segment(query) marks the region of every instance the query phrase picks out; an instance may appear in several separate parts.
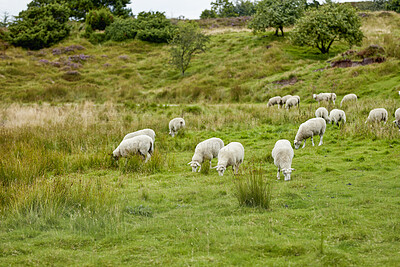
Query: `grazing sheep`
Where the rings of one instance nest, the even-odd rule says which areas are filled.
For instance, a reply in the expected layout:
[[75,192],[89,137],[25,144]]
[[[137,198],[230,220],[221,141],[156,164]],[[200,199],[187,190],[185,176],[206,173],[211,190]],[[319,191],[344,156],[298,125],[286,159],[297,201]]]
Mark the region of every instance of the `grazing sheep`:
[[298,102],[297,104],[299,107],[300,103],[300,96],[296,95],[292,96],[295,98],[297,98]]
[[328,111],[325,107],[321,107],[317,109],[315,113],[316,118],[322,118],[326,120],[326,122],[330,123],[330,120]]
[[216,167],[214,167],[218,172],[218,174],[222,177],[227,167],[232,166],[232,168],[234,172],[234,174],[238,174],[239,165],[243,162],[244,158],[244,148],[242,144],[238,142],[232,142],[222,148],[221,149],[218,154],[218,163]]
[[199,171],[200,173],[202,161],[209,160],[210,162],[210,169],[211,167],[211,160],[218,157],[218,154],[221,148],[224,147],[224,143],[220,138],[216,138],[214,137],[201,142],[196,146],[194,154],[192,158],[192,161],[188,163],[192,168],[192,172],[196,172],[197,168],[200,167]]
[[170,129],[169,135],[171,135],[173,137],[177,134],[178,130],[185,127],[185,120],[182,118],[173,118],[169,123],[169,131]]
[[342,107],[343,103],[349,101],[357,101],[357,95],[355,94],[348,94],[344,96],[340,104],[340,107]]
[[299,101],[298,102],[298,98],[294,97],[290,97],[286,102],[285,107],[286,109],[290,109],[290,108],[295,106],[298,105]]
[[319,146],[323,144],[323,136],[325,132],[326,128],[326,123],[324,119],[322,118],[313,118],[301,124],[295,138],[294,143],[295,149],[298,149],[300,146],[302,141],[304,140],[304,143],[303,148],[305,147],[306,139],[310,137],[311,137],[311,141],[313,146],[314,146],[313,137],[315,135],[320,135],[320,139]]
[[291,95],[285,95],[287,96],[283,96],[281,99],[281,102],[280,103],[282,107],[285,105],[287,100],[293,96]]
[[292,161],[294,154],[293,148],[291,147],[291,143],[287,140],[278,140],[275,144],[275,145],[272,151],[272,156],[274,159],[274,164],[278,167],[277,178],[278,179],[280,179],[280,172],[281,170],[285,178],[285,182],[290,180],[291,172],[296,169],[291,168]]
[[371,110],[367,119],[365,122],[365,123],[370,122],[377,122],[384,121],[385,125],[388,119],[388,113],[386,109],[382,108],[377,108],[372,110]]
[[127,139],[123,140],[119,145],[113,152],[113,157],[117,160],[121,157],[127,157],[134,154],[138,154],[142,156],[146,163],[149,159],[150,159],[153,152],[153,142],[152,138],[146,135],[140,135]]
[[273,106],[274,105],[278,105],[278,108],[280,108],[281,98],[280,96],[276,96],[271,98],[270,98],[268,102],[267,107]]
[[342,123],[346,123],[346,116],[344,111],[342,110],[336,109],[332,109],[334,110],[331,110],[329,117],[333,125],[335,122],[337,126],[339,126],[339,122],[342,121]]
[[313,98],[318,102],[323,101],[329,101],[327,102],[332,101],[334,105],[335,104],[336,96],[336,94],[334,93],[319,93],[321,94],[316,95],[318,94],[313,94]]
[[395,123],[398,127],[400,132],[400,108],[398,108],[395,112],[395,120],[392,122]]
[[154,131],[155,130],[149,129],[142,129],[144,130],[139,130],[128,134],[122,139],[124,140],[137,136],[142,135],[146,135],[152,138],[153,141],[155,141],[155,137],[156,135]]

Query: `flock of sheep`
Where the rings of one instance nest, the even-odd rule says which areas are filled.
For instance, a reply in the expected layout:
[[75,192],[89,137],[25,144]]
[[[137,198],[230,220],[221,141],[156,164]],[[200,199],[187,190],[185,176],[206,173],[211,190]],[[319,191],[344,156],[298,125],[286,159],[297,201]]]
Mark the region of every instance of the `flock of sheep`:
[[[209,161],[211,166],[211,160],[218,157],[218,164],[214,167],[222,177],[227,167],[231,166],[236,175],[240,165],[244,159],[244,148],[242,144],[238,142],[232,142],[225,146],[223,141],[219,138],[214,137],[199,143],[196,147],[192,160],[188,163],[192,168],[193,172],[200,171],[203,162]],[[329,113],[325,107],[319,107],[315,113],[315,117],[308,120],[300,125],[294,140],[294,146],[297,150],[304,140],[303,149],[309,137],[314,147],[313,137],[319,134],[320,138],[319,146],[323,144],[323,136],[325,132],[327,123],[337,124],[346,122],[346,115],[344,111],[339,109],[334,109]],[[154,151],[155,132],[151,129],[143,129],[126,135],[123,140],[113,152],[113,157],[118,160],[121,157],[127,157],[133,154],[140,154],[147,163]],[[291,168],[294,151],[291,145],[290,141],[283,139],[276,142],[272,152],[274,163],[278,169],[277,175],[277,179],[280,179],[280,172],[283,173],[285,181],[290,180],[291,172],[295,169]],[[300,97],[288,95],[283,97],[277,96],[269,99],[267,107],[278,105],[278,108],[283,107],[289,109],[300,104]],[[383,108],[378,108],[370,111],[369,115],[365,123],[370,122],[387,122],[388,118],[388,112]],[[180,129],[185,128],[185,120],[182,118],[174,118],[169,123],[169,135],[174,137]],[[332,101],[335,105],[336,97],[336,93],[321,93],[317,95],[314,93],[313,98],[317,101]],[[345,101],[357,101],[357,96],[354,94],[349,94],[344,96],[340,104],[341,107]],[[394,123],[400,128],[400,107],[395,112],[395,118]]]

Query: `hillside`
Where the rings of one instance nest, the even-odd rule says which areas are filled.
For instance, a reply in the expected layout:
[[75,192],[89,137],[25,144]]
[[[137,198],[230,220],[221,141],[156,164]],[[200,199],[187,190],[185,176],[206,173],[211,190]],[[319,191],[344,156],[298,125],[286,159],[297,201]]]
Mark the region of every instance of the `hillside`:
[[[292,93],[298,94],[304,99],[309,99],[312,92],[333,91],[340,95],[353,91],[362,97],[373,95],[384,99],[399,90],[400,78],[400,50],[398,41],[400,36],[400,14],[379,11],[378,13],[363,13],[363,31],[366,37],[362,46],[354,49],[360,50],[372,44],[381,46],[386,50],[386,59],[384,63],[345,69],[329,68],[328,60],[349,48],[337,42],[329,55],[320,55],[317,49],[292,46],[287,38],[276,38],[270,33],[265,37],[254,35],[246,29],[234,28],[216,28],[212,25],[205,27],[205,31],[212,36],[207,52],[196,56],[184,77],[169,64],[169,46],[136,41],[121,43],[108,42],[102,45],[92,45],[87,40],[80,38],[77,24],[70,38],[57,46],[35,52],[14,48],[7,50],[5,58],[0,61],[0,85],[2,89],[0,95],[3,102],[73,102],[87,100],[98,102],[110,100],[117,102],[177,103],[206,102],[263,102],[273,95]],[[289,80],[294,84],[286,86],[287,82],[281,80]]]

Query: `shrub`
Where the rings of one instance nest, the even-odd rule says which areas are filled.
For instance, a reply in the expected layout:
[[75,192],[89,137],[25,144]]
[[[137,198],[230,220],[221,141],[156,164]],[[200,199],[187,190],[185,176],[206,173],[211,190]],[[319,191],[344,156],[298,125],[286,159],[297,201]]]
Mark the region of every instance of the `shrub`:
[[69,35],[70,29],[67,24],[69,15],[69,10],[65,5],[57,4],[50,4],[42,6],[37,6],[29,7],[26,11],[21,11],[14,22],[10,24],[9,29],[11,43],[16,46],[20,46],[34,50],[38,50],[45,47],[49,47],[52,45],[57,43]]
[[249,175],[247,175],[244,177],[239,177],[235,182],[235,188],[236,190],[235,195],[239,202],[240,206],[260,207],[266,209],[270,208],[271,196],[271,185],[264,179],[262,174],[260,170],[251,170]]
[[172,37],[174,29],[174,27],[169,20],[165,17],[164,13],[158,12],[142,12],[138,14],[136,22],[137,33],[137,37],[141,40],[150,42],[161,43],[165,43],[169,41]]
[[119,19],[115,20],[112,24],[106,27],[105,32],[105,36],[107,40],[118,41],[123,41],[129,39],[134,39],[137,33],[135,21],[131,18],[127,18],[129,19]]
[[113,15],[112,14],[109,9],[103,8],[102,9],[89,11],[89,12],[86,17],[86,23],[87,27],[89,27],[93,30],[105,30],[105,28],[113,23],[114,19]]

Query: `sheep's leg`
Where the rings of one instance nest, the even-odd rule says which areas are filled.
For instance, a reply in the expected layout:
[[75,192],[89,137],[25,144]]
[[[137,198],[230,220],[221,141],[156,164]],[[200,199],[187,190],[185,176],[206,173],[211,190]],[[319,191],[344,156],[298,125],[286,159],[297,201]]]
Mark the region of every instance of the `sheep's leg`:
[[198,172],[202,171],[201,170],[201,166],[203,165],[200,165],[199,168]]
[[210,170],[212,167],[212,163],[210,159]]
[[277,179],[280,179],[280,168],[278,168],[277,175]]
[[151,156],[148,152],[145,159],[145,163],[149,162],[147,161],[150,160]]
[[323,143],[323,135],[324,134],[320,135],[320,141],[318,146],[321,146]]
[[304,143],[302,147],[303,148],[304,148],[306,143],[306,139],[305,138]]
[[314,146],[313,137],[312,135],[311,138],[312,146]]

